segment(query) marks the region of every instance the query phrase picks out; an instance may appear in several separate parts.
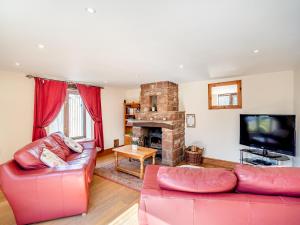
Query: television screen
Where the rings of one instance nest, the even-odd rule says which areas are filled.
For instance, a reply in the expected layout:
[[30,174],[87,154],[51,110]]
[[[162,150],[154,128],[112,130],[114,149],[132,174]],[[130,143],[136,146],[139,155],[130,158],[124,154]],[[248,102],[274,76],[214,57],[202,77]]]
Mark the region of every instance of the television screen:
[[265,115],[259,114],[255,115],[245,114],[240,114],[240,144],[248,146],[253,147],[264,149],[288,155],[295,156],[295,115]]

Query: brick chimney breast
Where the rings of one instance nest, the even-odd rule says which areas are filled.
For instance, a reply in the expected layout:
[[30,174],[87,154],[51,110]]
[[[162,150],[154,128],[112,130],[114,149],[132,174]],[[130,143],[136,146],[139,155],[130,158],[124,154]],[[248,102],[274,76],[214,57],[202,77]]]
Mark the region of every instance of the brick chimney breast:
[[[161,127],[162,131],[162,147],[161,152],[162,160],[162,164],[173,166],[179,163],[183,159],[184,147],[185,125],[185,112],[179,112],[178,88],[178,84],[168,81],[164,81],[162,82],[150,83],[141,85],[140,100],[140,104],[141,112],[136,114],[137,121],[133,123],[133,135],[142,138],[146,134],[149,127]],[[156,110],[152,111],[153,104],[154,105]]]
[[152,83],[146,84],[142,84],[141,87],[140,104],[141,108],[141,112],[147,112],[151,111],[151,96],[157,96],[157,112],[178,111],[178,107],[179,103],[178,98],[178,85],[172,82],[166,81],[162,82]]

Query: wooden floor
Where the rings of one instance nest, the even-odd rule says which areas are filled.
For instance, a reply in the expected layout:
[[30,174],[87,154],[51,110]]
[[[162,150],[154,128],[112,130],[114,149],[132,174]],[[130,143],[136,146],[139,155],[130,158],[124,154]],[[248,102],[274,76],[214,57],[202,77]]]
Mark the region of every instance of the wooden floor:
[[[138,210],[139,192],[105,179],[95,175],[91,187],[91,193],[90,197],[89,210],[86,216],[76,216],[39,223],[39,225],[111,225],[138,225],[137,214]],[[11,209],[0,190],[0,225],[14,225],[15,223],[14,217]],[[108,163],[113,162],[113,154],[102,156],[97,158],[97,166]],[[201,166],[208,167],[216,167],[216,165],[206,163]],[[219,167],[223,167],[223,165],[219,165]]]

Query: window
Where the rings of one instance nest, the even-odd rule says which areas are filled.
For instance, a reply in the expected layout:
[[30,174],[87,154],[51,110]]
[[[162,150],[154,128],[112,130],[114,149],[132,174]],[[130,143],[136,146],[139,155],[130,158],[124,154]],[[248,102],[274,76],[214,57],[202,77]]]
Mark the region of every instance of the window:
[[237,94],[233,93],[230,93],[226,94],[219,94],[217,95],[218,99],[218,105],[220,106],[233,105],[237,105]]
[[89,114],[86,110],[81,98],[77,90],[75,89],[68,89],[66,99],[64,105],[56,118],[50,125],[48,128],[49,133],[51,133],[59,131],[64,133],[65,135],[74,139],[92,138],[92,133],[93,122]]
[[235,80],[237,81],[233,81],[225,82],[208,84],[208,105],[209,109],[233,109],[242,108],[242,97],[241,80]]

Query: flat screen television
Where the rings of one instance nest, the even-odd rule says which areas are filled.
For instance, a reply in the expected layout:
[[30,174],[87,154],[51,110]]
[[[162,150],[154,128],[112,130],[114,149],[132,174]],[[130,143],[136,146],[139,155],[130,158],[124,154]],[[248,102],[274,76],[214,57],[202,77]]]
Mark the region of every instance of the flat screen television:
[[295,156],[295,150],[296,143],[295,139],[296,135],[295,126],[295,115],[279,115],[249,114],[240,114],[240,144],[252,147],[268,150],[288,155]]

